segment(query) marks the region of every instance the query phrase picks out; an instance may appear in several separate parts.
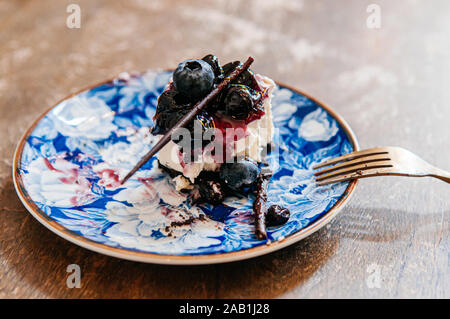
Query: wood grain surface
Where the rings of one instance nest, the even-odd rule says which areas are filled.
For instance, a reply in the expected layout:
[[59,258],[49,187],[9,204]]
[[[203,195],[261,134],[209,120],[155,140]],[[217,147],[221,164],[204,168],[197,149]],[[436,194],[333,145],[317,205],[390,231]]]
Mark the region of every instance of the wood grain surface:
[[[0,0],[0,298],[229,298],[420,298],[450,298],[449,247],[450,185],[433,179],[421,178],[382,177],[362,180],[350,202],[332,223],[306,239],[283,250],[251,260],[227,264],[196,267],[164,266],[130,262],[100,255],[74,245],[53,234],[31,217],[16,196],[10,175],[13,149],[26,128],[45,110],[61,98],[84,87],[126,71],[173,67],[182,60],[214,53],[223,61],[243,59],[250,55],[255,58],[254,70],[305,91],[328,104],[344,117],[355,131],[362,148],[378,146],[404,146],[439,167],[450,170],[450,88],[450,2],[446,0],[420,1],[343,0],[265,1],[258,0],[182,1],[96,1],[78,0],[81,10],[81,29],[69,29],[66,25],[68,1],[46,0],[36,1]],[[367,5],[376,3],[381,10],[381,28],[367,28]],[[81,288],[67,288],[68,264],[81,265]]]

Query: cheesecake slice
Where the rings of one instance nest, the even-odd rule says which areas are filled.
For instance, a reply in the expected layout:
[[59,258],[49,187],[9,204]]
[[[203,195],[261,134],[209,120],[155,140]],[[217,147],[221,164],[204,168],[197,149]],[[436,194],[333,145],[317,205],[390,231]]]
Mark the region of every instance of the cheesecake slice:
[[[258,165],[263,159],[263,155],[273,140],[273,128],[271,106],[271,97],[275,84],[271,79],[248,70],[227,87],[208,108],[197,116],[193,124],[189,128],[189,143],[172,140],[158,152],[157,157],[160,166],[168,171],[172,177],[173,184],[178,191],[187,191],[198,189],[203,200],[213,203],[220,203],[229,191],[238,191],[252,186],[258,171]],[[209,55],[200,60],[186,60],[178,66],[165,90],[158,99],[157,111],[154,117],[155,125],[152,130],[152,134],[162,136],[195,105],[197,101],[211,90],[227,76],[241,62],[237,61],[220,66],[216,57]]]

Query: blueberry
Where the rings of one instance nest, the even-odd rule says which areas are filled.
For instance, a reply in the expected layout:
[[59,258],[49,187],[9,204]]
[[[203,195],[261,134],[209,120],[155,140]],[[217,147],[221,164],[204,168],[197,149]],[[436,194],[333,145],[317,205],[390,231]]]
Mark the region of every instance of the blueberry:
[[267,212],[266,219],[266,225],[269,226],[276,226],[281,225],[285,223],[289,220],[290,216],[290,212],[287,208],[277,205],[274,205],[270,206]]
[[225,114],[235,119],[240,120],[244,120],[248,118],[252,113],[255,109],[256,102],[261,98],[259,93],[246,86],[242,85],[230,85],[227,91],[224,99],[223,104],[225,108]]
[[[154,135],[165,134],[169,130],[189,112],[191,108],[181,108],[177,110],[167,109],[158,109],[153,119],[155,124],[151,132]],[[199,125],[201,128],[203,133],[210,129],[214,128],[214,119],[208,112],[204,111],[195,116],[193,122],[186,127],[191,131],[193,139],[195,138],[194,131],[194,125]]]
[[173,73],[173,83],[176,90],[187,97],[192,101],[197,101],[211,91],[215,78],[213,69],[208,63],[202,60],[193,59],[191,60],[187,60],[179,64]]
[[[178,139],[172,138],[173,143],[174,142],[185,152],[184,150],[189,150],[190,154],[186,151],[185,157],[186,155],[185,162],[191,161],[192,162],[198,160],[198,156],[202,153],[203,147],[204,147],[211,142],[207,139],[203,139],[205,132],[210,129],[214,129],[214,120],[212,116],[206,111],[202,111],[194,117],[194,119],[186,128],[190,130],[191,134],[187,141],[181,137]],[[194,131],[200,127],[202,134],[198,134]]]
[[233,70],[242,63],[239,62],[241,61],[233,61],[235,62],[230,62],[222,66],[222,69],[225,76],[226,76],[230,75]]
[[253,184],[257,178],[259,171],[258,166],[254,163],[250,161],[246,160],[242,160],[235,163],[225,163],[221,166],[220,170],[219,175],[224,184],[225,184],[230,188],[234,190],[239,190],[245,187],[249,186]]
[[161,110],[156,113],[153,119],[155,124],[151,132],[153,135],[164,134],[178,122],[183,116],[189,112],[189,109],[182,109],[176,112],[170,110]]
[[218,58],[215,56],[211,54],[209,54],[202,58],[202,60],[206,62],[212,67],[214,74],[216,78],[216,82],[222,78],[223,76],[223,71],[218,61]]
[[[253,72],[249,69],[241,73],[235,81],[232,82],[235,84],[239,84],[244,85],[250,87],[255,90],[260,90],[260,88],[254,76]],[[222,66],[223,73],[225,77],[231,74],[237,66],[241,65],[240,61],[235,61],[226,64]]]
[[165,91],[159,96],[158,101],[156,113],[153,119],[154,119],[155,124],[152,131],[152,134],[156,135],[165,133],[172,127],[188,112],[192,109],[193,104],[189,100],[174,89],[170,89]]
[[172,111],[176,112],[182,109],[191,109],[193,105],[187,98],[180,94],[176,90],[172,89],[171,90],[167,90],[162,93],[158,98],[158,102],[157,109],[158,112],[163,111]]

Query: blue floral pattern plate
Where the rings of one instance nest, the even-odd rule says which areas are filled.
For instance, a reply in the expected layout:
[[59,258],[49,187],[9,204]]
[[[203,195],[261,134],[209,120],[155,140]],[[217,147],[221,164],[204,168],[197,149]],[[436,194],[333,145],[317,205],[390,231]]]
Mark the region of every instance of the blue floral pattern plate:
[[[193,206],[189,205],[189,195],[180,193],[175,190],[168,175],[159,169],[154,157],[123,186],[118,182],[152,146],[156,139],[149,133],[159,94],[163,91],[171,76],[171,71],[157,72],[149,71],[141,75],[115,79],[82,91],[63,100],[44,114],[29,129],[19,143],[15,154],[13,172],[17,194],[31,214],[53,232],[78,245],[108,255],[136,261],[166,264],[201,264],[225,262],[258,256],[287,246],[307,236],[324,225],[339,211],[354,189],[356,181],[318,187],[314,183],[312,167],[315,163],[359,149],[357,141],[347,124],[333,111],[318,101],[294,89],[278,84],[274,91],[272,102],[274,126],[278,129],[275,138],[280,150],[267,158],[275,170],[268,189],[268,201],[287,207],[291,212],[291,219],[282,226],[268,228],[268,241],[260,241],[255,238],[252,211],[253,195],[229,198],[220,206],[204,204]],[[169,225],[181,225],[174,228],[168,233]],[[192,223],[182,223],[191,217]]]

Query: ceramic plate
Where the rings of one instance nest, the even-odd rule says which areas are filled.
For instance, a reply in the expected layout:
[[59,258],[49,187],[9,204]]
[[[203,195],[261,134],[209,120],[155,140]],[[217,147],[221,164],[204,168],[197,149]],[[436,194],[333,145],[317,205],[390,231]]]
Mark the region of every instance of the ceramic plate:
[[[318,162],[359,149],[357,141],[347,124],[333,111],[318,101],[297,90],[277,84],[272,101],[274,126],[278,129],[275,138],[280,151],[275,155],[269,155],[269,161],[276,168],[268,190],[268,202],[283,205],[291,211],[291,218],[286,224],[268,229],[268,241],[260,241],[255,238],[252,211],[253,196],[231,197],[221,206],[202,205],[190,206],[188,196],[175,191],[168,176],[159,169],[155,157],[123,186],[118,183],[118,177],[126,174],[151,147],[155,139],[149,132],[159,95],[169,80],[171,72],[154,72],[150,71],[138,76],[116,79],[89,88],[64,99],[40,117],[29,129],[19,143],[14,156],[13,174],[16,190],[24,205],[36,219],[56,234],[78,245],[106,255],[137,261],[166,264],[206,264],[240,260],[268,253],[294,243],[316,231],[335,216],[353,191],[356,181],[318,187],[314,184],[312,166]],[[189,218],[194,220],[190,223],[182,223]],[[207,218],[197,218],[205,214]]]

